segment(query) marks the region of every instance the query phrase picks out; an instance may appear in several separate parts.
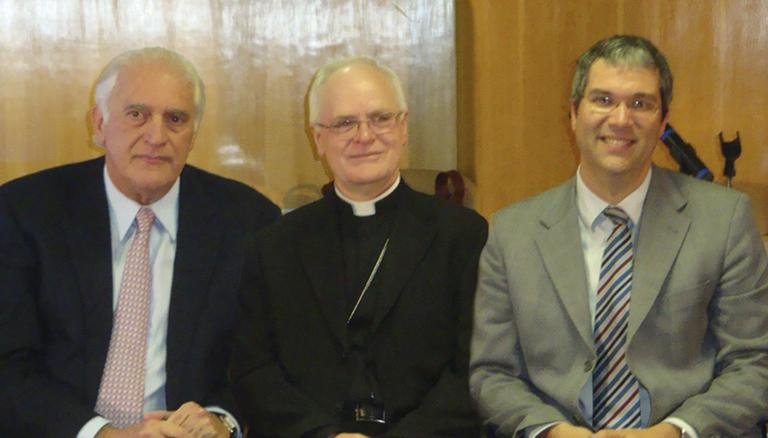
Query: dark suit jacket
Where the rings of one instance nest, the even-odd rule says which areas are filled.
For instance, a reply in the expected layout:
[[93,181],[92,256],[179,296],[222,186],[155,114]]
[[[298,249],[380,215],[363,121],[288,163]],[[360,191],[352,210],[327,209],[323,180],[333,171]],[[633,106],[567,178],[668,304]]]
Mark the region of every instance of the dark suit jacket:
[[[671,416],[687,421],[702,437],[760,437],[756,425],[768,414],[768,262],[746,195],[661,168],[654,167],[640,220],[636,242],[626,352],[628,366],[651,396],[650,423],[655,424]],[[557,188],[504,209],[495,215],[491,235],[481,258],[472,349],[471,389],[486,423],[498,428],[498,436],[516,436],[528,427],[558,421],[587,425],[578,406],[579,393],[591,374],[596,358],[589,307],[587,279],[580,235],[574,178]]]
[[[235,393],[244,415],[256,436],[295,438],[320,426],[340,423],[338,409],[346,397],[350,382],[349,341],[345,324],[347,318],[343,272],[344,267],[336,208],[330,196],[293,212],[260,233],[253,256],[246,257],[242,299],[243,312],[235,340],[235,355],[232,365]],[[376,375],[385,407],[396,418],[387,436],[478,436],[478,423],[469,403],[467,374],[469,338],[478,257],[487,235],[487,222],[474,212],[416,192],[405,186],[399,204],[387,252],[366,297],[378,300],[371,332]]]
[[[0,437],[72,437],[94,415],[93,411],[111,335],[113,287],[109,215],[102,174],[105,161],[101,158],[54,168],[7,183],[0,188],[0,394],[1,408]],[[247,235],[279,216],[277,207],[258,193],[244,185],[187,165],[181,174],[177,244],[168,323],[166,400],[169,410],[188,400],[235,409],[225,379],[241,272],[244,245]]]

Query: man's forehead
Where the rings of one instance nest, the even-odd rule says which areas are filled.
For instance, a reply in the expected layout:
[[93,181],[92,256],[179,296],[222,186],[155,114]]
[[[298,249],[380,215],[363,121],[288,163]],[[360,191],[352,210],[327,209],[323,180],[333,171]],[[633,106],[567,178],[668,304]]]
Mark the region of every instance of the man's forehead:
[[643,86],[649,88],[648,92],[659,93],[660,79],[659,71],[655,67],[628,63],[612,63],[602,58],[595,61],[590,67],[587,79],[586,89],[589,89],[615,83],[631,86]]
[[366,66],[361,66],[355,69],[345,69],[335,72],[328,79],[321,90],[319,102],[320,106],[320,113],[329,114],[333,117],[358,114],[362,109],[366,114],[374,112],[391,111],[397,109],[397,99],[395,89],[382,72]]
[[640,72],[651,74],[659,78],[659,71],[655,66],[624,61],[620,60],[616,61],[605,58],[599,58],[594,61],[590,67],[589,72],[591,73],[596,70],[605,71],[609,71],[613,73]]
[[178,71],[157,65],[128,66],[118,73],[117,79],[111,98],[118,98],[119,104],[126,105],[131,104],[151,106],[153,102],[161,103],[165,106],[171,106],[180,107],[193,105],[194,97],[194,84]]

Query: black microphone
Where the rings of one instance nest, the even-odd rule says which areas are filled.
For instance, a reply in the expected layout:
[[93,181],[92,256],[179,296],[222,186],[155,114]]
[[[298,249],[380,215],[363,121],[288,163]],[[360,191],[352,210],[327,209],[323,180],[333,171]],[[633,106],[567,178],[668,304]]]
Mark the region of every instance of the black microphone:
[[661,139],[668,148],[672,156],[680,167],[680,172],[693,176],[696,178],[711,181],[714,179],[713,174],[699,158],[691,145],[685,142],[669,123],[666,127]]

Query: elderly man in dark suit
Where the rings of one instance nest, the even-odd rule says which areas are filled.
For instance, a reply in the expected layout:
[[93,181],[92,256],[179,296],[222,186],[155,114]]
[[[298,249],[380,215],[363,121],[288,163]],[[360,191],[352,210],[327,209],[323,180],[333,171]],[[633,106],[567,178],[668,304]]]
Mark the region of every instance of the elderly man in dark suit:
[[620,34],[600,41],[580,57],[573,83],[570,121],[582,160],[575,177],[558,187],[501,210],[494,218],[493,230],[481,258],[472,348],[471,391],[487,424],[498,436],[566,438],[756,437],[768,411],[768,262],[745,194],[651,165],[651,155],[666,125],[672,92],[672,74],[663,55],[647,39]]
[[277,207],[253,189],[185,164],[204,108],[204,87],[192,64],[179,54],[157,47],[123,53],[108,64],[96,83],[92,120],[95,141],[104,148],[105,157],[46,170],[0,186],[0,399],[2,406],[1,437],[187,437],[226,437],[240,435],[226,375],[246,237],[279,215]]
[[241,324],[236,336],[232,373],[236,396],[255,435],[277,437],[427,436],[476,436],[479,430],[467,392],[468,351],[477,260],[487,234],[485,220],[472,211],[414,191],[400,180],[399,162],[407,141],[407,109],[399,80],[391,70],[367,58],[350,58],[327,65],[318,71],[309,92],[309,109],[315,143],[334,175],[334,186],[321,200],[294,211],[259,235],[253,254],[246,258]]

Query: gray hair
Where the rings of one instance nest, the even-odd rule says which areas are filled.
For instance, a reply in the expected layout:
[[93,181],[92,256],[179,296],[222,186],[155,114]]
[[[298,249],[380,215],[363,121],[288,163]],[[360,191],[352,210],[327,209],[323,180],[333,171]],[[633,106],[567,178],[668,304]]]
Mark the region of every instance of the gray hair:
[[110,61],[103,70],[97,79],[94,91],[94,98],[95,104],[101,112],[105,122],[109,119],[108,101],[114,89],[118,74],[126,67],[146,62],[159,61],[175,69],[193,85],[193,97],[195,110],[194,129],[197,130],[204,111],[205,101],[205,91],[203,82],[193,64],[182,55],[174,51],[160,47],[147,47],[121,53]]
[[668,64],[664,56],[651,42],[644,38],[632,35],[614,35],[597,42],[578,58],[572,85],[571,98],[576,109],[584,95],[591,66],[597,59],[602,59],[614,66],[626,66],[652,68],[658,72],[660,80],[660,88],[662,117],[666,116],[673,96],[673,77]]
[[407,105],[401,82],[396,73],[388,67],[369,57],[359,56],[337,60],[326,64],[317,71],[314,76],[308,92],[309,123],[317,122],[319,110],[319,95],[326,81],[336,72],[348,66],[355,65],[366,65],[382,73],[388,80],[395,92],[395,96],[400,110],[404,111],[407,110]]

